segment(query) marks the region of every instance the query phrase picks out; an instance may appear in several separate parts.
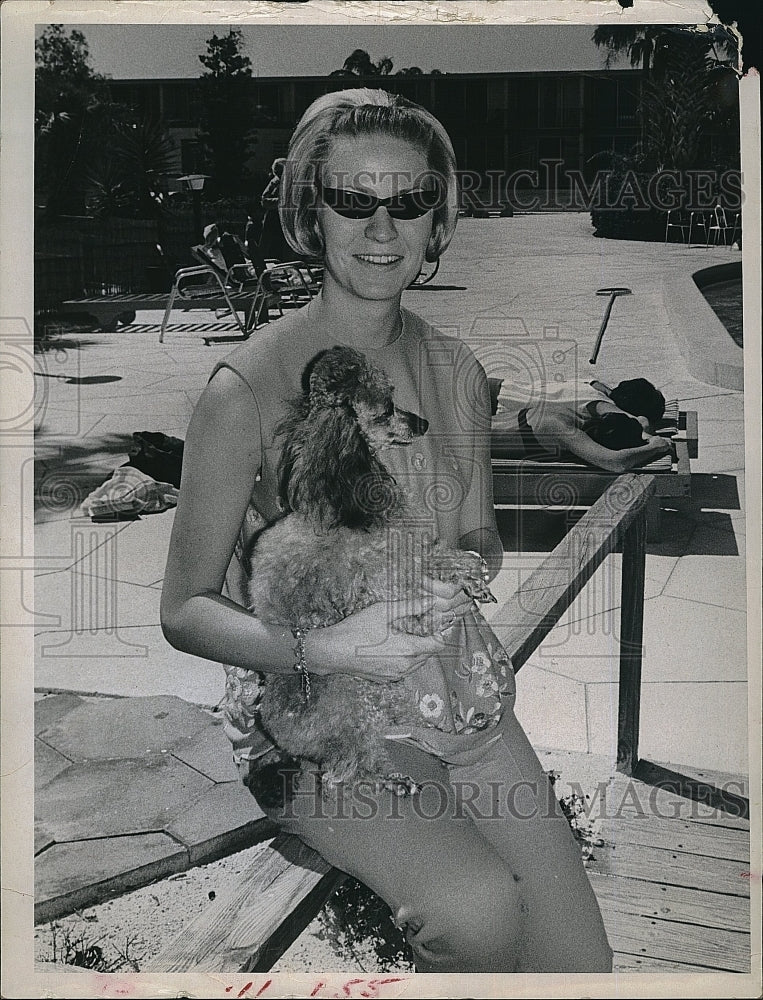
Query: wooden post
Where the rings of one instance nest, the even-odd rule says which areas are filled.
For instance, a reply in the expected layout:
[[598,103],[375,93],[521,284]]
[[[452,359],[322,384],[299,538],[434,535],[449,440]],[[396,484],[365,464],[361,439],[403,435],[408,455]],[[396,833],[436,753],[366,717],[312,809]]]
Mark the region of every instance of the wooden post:
[[618,724],[617,771],[631,776],[638,763],[638,750],[641,676],[643,645],[643,607],[644,599],[647,514],[643,508],[622,536],[621,629]]

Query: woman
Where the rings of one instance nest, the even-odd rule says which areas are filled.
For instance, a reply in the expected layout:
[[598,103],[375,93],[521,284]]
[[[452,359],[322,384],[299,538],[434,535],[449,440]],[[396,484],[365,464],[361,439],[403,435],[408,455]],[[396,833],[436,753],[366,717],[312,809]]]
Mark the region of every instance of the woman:
[[[180,649],[227,664],[226,718],[236,757],[248,785],[270,748],[257,725],[257,697],[268,672],[293,671],[296,645],[290,632],[258,621],[244,609],[240,558],[249,536],[278,516],[276,470],[279,448],[275,430],[289,398],[298,394],[304,365],[321,349],[343,343],[364,352],[392,378],[397,404],[428,419],[429,431],[410,449],[391,449],[387,462],[397,479],[421,500],[416,508],[446,543],[481,552],[494,576],[501,565],[502,549],[494,518],[489,451],[490,401],[485,373],[461,341],[443,336],[401,306],[401,296],[426,260],[435,260],[449,244],[457,219],[455,162],[451,145],[441,125],[426,111],[386,92],[355,89],[320,97],[306,112],[293,134],[281,187],[281,219],[290,244],[297,253],[323,260],[323,291],[306,307],[280,318],[218,365],[195,410],[186,438],[183,477],[162,596],[162,620],[166,638]],[[315,777],[301,774],[294,798],[276,820],[336,866],[364,882],[388,903],[412,946],[417,970],[443,972],[594,972],[611,970],[611,952],[576,844],[535,755],[516,720],[509,695],[488,728],[466,724],[475,716],[466,709],[457,735],[421,727],[422,742],[431,752],[400,744],[400,770],[416,780],[421,790],[400,799],[387,789],[361,799],[349,788],[341,815],[323,813]],[[389,618],[429,607],[446,624],[470,610],[470,600],[451,586],[431,580],[429,595],[398,608],[380,603],[307,635],[298,651],[312,671],[378,676],[380,659],[365,660],[357,651],[384,642],[388,675],[401,678],[420,659],[442,648],[442,636],[389,635]],[[479,661],[486,689],[497,690],[486,663]]]
[[661,392],[645,379],[621,381],[613,390],[598,380],[551,383],[522,387],[502,384],[497,393],[493,431],[510,435],[508,442],[520,438],[522,451],[529,456],[568,453],[593,466],[619,473],[640,467],[672,451],[670,439],[652,433],[664,414],[665,400]]

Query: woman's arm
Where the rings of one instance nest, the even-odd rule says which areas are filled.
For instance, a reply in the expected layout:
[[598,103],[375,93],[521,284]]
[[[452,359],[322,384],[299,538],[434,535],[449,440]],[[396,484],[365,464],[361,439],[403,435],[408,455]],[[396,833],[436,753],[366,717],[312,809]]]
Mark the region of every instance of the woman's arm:
[[194,411],[184,445],[182,480],[169,551],[161,599],[161,622],[165,638],[176,648],[208,659],[251,668],[285,672],[292,669],[294,640],[288,628],[267,626],[243,608],[222,595],[223,583],[245,515],[261,459],[259,415],[249,388],[234,372],[221,368],[207,385]]
[[461,549],[479,552],[486,561],[490,581],[494,578],[501,569],[504,553],[496,522],[493,494],[492,465],[490,448],[491,408],[489,384],[482,365],[472,356],[470,365],[464,367],[467,373],[468,399],[474,401],[473,414],[470,488],[461,506],[461,532],[458,544]]
[[643,465],[662,455],[669,453],[672,448],[670,441],[662,437],[650,436],[643,446],[618,450],[609,449],[592,440],[584,431],[559,425],[563,433],[561,439],[565,449],[589,464],[605,470],[619,473],[628,471]]
[[[161,599],[161,622],[165,637],[175,647],[201,657],[254,670],[290,672],[295,664],[295,640],[288,628],[266,624],[221,593],[261,460],[259,415],[248,386],[231,370],[221,369],[209,383],[196,406],[185,441],[180,495],[174,522]],[[343,672],[395,677],[414,667],[416,657],[439,648],[440,636],[421,637],[395,634],[390,628],[389,618],[429,610],[444,612],[466,610],[466,597],[448,585],[432,582],[432,595],[417,601],[373,605],[335,625],[310,632],[306,645],[309,668],[316,673]]]

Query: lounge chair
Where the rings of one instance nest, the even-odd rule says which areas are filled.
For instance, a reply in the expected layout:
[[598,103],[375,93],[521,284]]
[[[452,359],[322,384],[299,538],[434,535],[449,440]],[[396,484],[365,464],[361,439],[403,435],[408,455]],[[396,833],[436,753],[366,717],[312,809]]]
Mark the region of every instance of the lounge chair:
[[269,260],[259,278],[256,290],[247,315],[246,328],[248,333],[269,321],[271,311],[276,310],[280,316],[284,314],[284,309],[299,307],[310,301],[321,289],[322,273],[319,268],[300,260],[281,262]]
[[192,266],[179,268],[175,273],[172,288],[167,301],[161,327],[159,340],[162,344],[172,309],[208,308],[216,310],[225,309],[236,322],[244,338],[249,334],[246,322],[242,321],[238,309],[246,312],[250,299],[254,297],[258,288],[259,276],[240,239],[232,234],[224,233],[219,239],[192,247],[191,255],[198,263]]

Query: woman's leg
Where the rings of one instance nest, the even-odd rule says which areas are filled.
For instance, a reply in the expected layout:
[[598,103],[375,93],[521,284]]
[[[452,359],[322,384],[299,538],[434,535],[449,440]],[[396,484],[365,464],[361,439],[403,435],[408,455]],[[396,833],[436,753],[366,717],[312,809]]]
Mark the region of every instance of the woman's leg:
[[386,901],[401,924],[405,924],[417,967],[420,972],[515,972],[524,946],[525,926],[524,908],[518,884],[509,867],[469,819],[458,819],[455,798],[444,767],[435,761],[426,780],[418,773],[417,780],[426,782],[422,792],[401,799],[389,792],[374,794],[362,786],[332,802],[322,798],[319,783],[310,775],[301,776],[295,785],[295,797],[277,821],[284,831],[294,833],[332,864],[364,883]]
[[460,803],[460,812],[470,814],[474,825],[519,878],[519,886],[527,907],[528,936],[518,972],[611,972],[612,955],[597,902],[583,865],[581,850],[558,803],[551,784],[514,713],[507,709],[500,725],[501,739],[487,747],[483,756],[475,762],[452,765],[448,770]]

